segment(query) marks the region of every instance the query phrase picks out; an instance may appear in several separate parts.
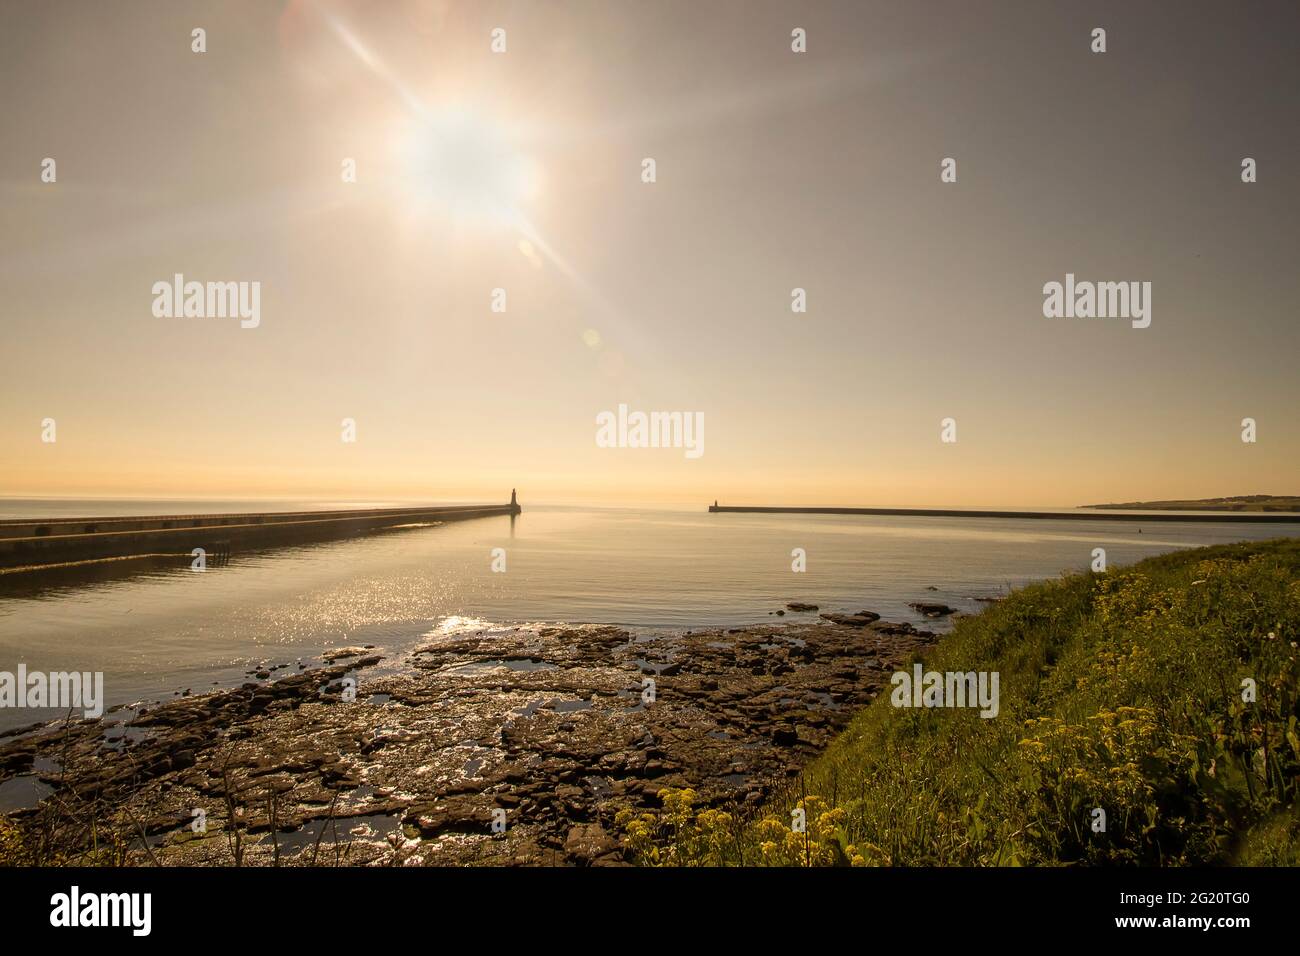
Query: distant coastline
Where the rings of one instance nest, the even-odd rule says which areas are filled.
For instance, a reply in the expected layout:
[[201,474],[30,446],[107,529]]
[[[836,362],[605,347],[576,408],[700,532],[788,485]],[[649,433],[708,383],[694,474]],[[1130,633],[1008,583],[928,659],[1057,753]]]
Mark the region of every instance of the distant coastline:
[[[1257,514],[1245,515],[1230,511],[1215,514],[1175,513],[1149,513],[1088,511],[1082,510],[1040,511],[934,509],[826,507],[735,506],[721,506],[716,502],[707,509],[711,513],[743,513],[905,516],[1015,519],[1044,519],[1170,522],[1300,523],[1300,507],[1296,512],[1284,514]],[[1118,509],[1122,506],[1098,506]]]
[[1267,512],[1300,512],[1300,496],[1280,496],[1263,494],[1214,498],[1181,500],[1166,500],[1088,505],[1082,507],[1096,509],[1129,510],[1188,511]]

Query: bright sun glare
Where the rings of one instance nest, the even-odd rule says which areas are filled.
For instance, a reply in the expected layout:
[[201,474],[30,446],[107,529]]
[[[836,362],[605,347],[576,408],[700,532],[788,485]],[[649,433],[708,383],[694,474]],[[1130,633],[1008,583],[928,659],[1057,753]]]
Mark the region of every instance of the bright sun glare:
[[404,179],[403,202],[411,201],[418,211],[458,225],[506,225],[530,233],[523,204],[536,196],[539,179],[537,165],[519,149],[509,127],[484,112],[463,107],[431,109],[345,24],[326,12],[325,20],[337,37],[369,70],[389,84],[409,110],[408,124],[399,140],[399,175]]
[[537,174],[534,164],[513,144],[504,127],[470,110],[448,110],[412,119],[404,138],[404,170],[411,195],[431,213],[465,224],[497,224],[518,225],[522,218],[522,205],[536,194]]

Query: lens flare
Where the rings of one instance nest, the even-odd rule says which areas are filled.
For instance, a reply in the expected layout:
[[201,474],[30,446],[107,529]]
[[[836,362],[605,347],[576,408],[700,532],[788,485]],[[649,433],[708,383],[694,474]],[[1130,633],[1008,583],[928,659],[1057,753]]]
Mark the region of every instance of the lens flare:
[[402,174],[408,194],[431,213],[463,223],[519,224],[522,205],[535,196],[538,184],[536,166],[514,145],[504,126],[465,108],[413,117],[404,135]]

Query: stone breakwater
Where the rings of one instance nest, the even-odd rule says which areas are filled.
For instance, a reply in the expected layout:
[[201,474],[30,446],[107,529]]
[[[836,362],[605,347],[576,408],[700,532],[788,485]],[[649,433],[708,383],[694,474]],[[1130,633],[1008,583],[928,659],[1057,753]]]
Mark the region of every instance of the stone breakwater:
[[[612,820],[620,807],[656,808],[661,787],[693,787],[704,805],[754,804],[821,750],[859,708],[887,690],[889,676],[935,640],[935,635],[862,612],[841,623],[825,620],[660,635],[636,634],[614,626],[524,627],[433,637],[391,671],[379,648],[339,648],[328,666],[117,715],[121,722],[74,720],[0,738],[0,781],[25,775],[54,790],[38,805],[8,816],[31,834],[54,834],[73,853],[93,821],[129,835],[133,862],[179,865],[232,865],[237,850],[244,865],[280,865],[611,864],[624,861]],[[654,701],[647,702],[647,679],[654,682]]]
[[187,563],[201,551],[224,562],[232,552],[321,541],[422,524],[521,514],[521,509],[513,492],[510,503],[497,505],[439,506],[321,511],[61,518],[0,521],[0,574],[39,574],[69,565],[132,559],[182,559]]

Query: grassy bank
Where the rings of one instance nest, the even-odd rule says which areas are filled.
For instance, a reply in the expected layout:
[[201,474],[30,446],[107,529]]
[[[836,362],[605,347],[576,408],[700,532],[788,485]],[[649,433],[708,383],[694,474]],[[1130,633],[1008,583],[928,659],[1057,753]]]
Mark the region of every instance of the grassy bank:
[[[665,791],[660,814],[620,814],[625,843],[642,863],[816,865],[1300,864],[1300,731],[1297,727],[1297,684],[1300,629],[1300,540],[1284,540],[1182,551],[1102,574],[1075,575],[1025,588],[975,617],[964,619],[925,659],[926,670],[1000,673],[1000,712],[982,719],[977,709],[905,709],[891,706],[889,687],[857,717],[825,753],[756,814],[744,817],[717,809],[697,809],[690,791]],[[794,810],[804,810],[805,832],[793,832]]]

